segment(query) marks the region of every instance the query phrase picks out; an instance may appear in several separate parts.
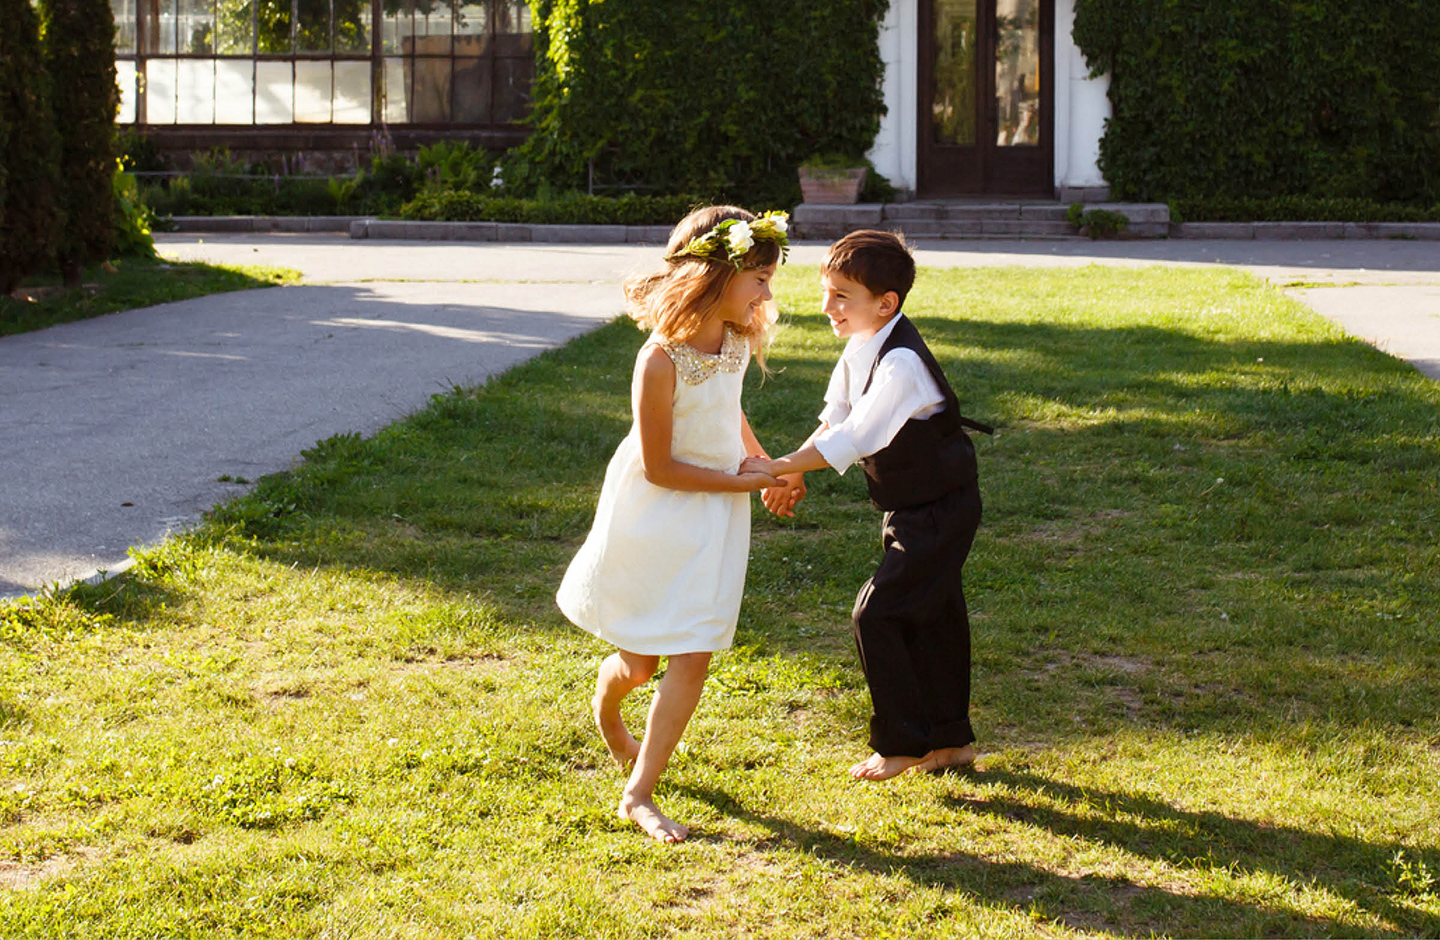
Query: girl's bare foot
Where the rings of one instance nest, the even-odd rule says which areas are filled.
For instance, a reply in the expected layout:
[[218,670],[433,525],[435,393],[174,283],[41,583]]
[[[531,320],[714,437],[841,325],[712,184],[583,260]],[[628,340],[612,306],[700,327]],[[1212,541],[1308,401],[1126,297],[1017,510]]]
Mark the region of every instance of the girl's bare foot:
[[974,766],[977,755],[972,744],[968,744],[962,747],[943,748],[930,751],[909,769],[914,772],[942,773],[948,770]]
[[888,779],[897,775],[918,764],[922,758],[906,756],[897,756],[885,757],[874,752],[869,758],[852,766],[849,771],[850,775],[856,779],[876,781]]
[[636,823],[646,834],[663,843],[677,843],[683,841],[688,835],[689,831],[687,827],[665,816],[652,800],[626,796],[621,799],[617,812],[619,818]]
[[637,759],[640,749],[640,744],[628,730],[618,709],[611,714],[603,713],[601,697],[597,695],[592,700],[592,709],[595,723],[613,758],[623,767],[627,767]]

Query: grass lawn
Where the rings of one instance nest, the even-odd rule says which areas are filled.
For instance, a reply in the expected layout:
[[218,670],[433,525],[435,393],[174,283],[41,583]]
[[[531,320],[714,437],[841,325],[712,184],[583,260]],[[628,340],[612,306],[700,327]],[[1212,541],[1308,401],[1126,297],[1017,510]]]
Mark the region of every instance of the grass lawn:
[[[476,389],[455,391],[370,439],[334,437],[211,518],[202,530],[141,554],[128,576],[0,611],[0,936],[208,936],[1428,936],[1440,936],[1440,652],[1435,644],[1440,606],[1440,384],[1355,340],[1248,275],[1221,270],[924,271],[909,305],[973,417],[1004,426],[978,443],[986,516],[966,571],[975,634],[974,715],[982,756],[979,773],[857,784],[844,771],[863,754],[868,701],[848,632],[849,605],[878,557],[878,520],[857,473],[814,475],[798,521],[775,521],[756,508],[751,574],[736,649],[717,656],[705,696],[657,797],[695,831],[683,846],[658,846],[612,815],[623,778],[589,724],[588,699],[605,646],[563,623],[551,596],[589,524],[605,463],[628,426],[627,379],[642,334],[616,322]],[[786,319],[766,382],[752,372],[746,407],[761,439],[777,453],[808,434],[838,345],[817,313],[816,270],[797,266],[777,279]],[[640,692],[626,714],[638,727],[649,695]]]
[[200,262],[167,261],[163,259],[123,258],[104,266],[94,266],[84,271],[81,288],[65,289],[56,275],[26,281],[12,296],[0,298],[0,336],[32,331],[62,323],[130,309],[240,289],[298,283],[302,276],[296,270],[264,266],[234,266]]

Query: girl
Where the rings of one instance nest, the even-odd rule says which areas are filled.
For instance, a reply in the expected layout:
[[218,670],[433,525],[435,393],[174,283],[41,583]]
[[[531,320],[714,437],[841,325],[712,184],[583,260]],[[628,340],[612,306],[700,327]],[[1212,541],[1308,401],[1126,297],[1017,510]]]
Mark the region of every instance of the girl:
[[[633,426],[608,465],[592,529],[563,577],[556,599],[567,619],[618,648],[600,666],[592,706],[595,722],[613,757],[623,766],[634,762],[617,811],[660,842],[680,842],[688,828],[662,814],[654,802],[653,791],[699,700],[712,653],[732,645],[749,554],[750,492],[780,484],[766,473],[737,473],[745,455],[764,453],[740,407],[743,376],[752,353],[761,362],[774,308],[769,284],[787,248],[785,213],[758,216],[733,206],[713,206],[691,212],[671,233],[663,270],[630,278],[624,287],[630,315],[653,332],[638,354],[632,382]],[[627,730],[619,710],[622,699],[654,675],[662,655],[669,661],[650,708],[642,744]]]

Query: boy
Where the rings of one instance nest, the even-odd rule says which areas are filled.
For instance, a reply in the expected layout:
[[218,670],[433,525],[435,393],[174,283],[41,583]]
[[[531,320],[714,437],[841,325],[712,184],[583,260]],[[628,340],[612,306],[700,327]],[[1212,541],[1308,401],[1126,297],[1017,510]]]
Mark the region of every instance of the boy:
[[780,515],[793,515],[793,506],[804,494],[803,472],[830,467],[842,474],[855,462],[862,464],[872,502],[883,511],[883,558],[874,576],[860,589],[852,615],[855,638],[872,699],[871,756],[849,768],[856,779],[883,780],[908,770],[936,771],[973,764],[976,755],[969,715],[970,634],[960,574],[982,514],[974,447],[961,425],[992,434],[992,429],[961,417],[957,398],[921,336],[900,310],[916,276],[914,261],[903,241],[891,232],[856,231],[834,243],[822,264],[823,311],[847,344],[831,378],[818,428],[797,451],[779,459],[751,458],[741,467],[783,478],[788,486],[765,491],[766,508]]

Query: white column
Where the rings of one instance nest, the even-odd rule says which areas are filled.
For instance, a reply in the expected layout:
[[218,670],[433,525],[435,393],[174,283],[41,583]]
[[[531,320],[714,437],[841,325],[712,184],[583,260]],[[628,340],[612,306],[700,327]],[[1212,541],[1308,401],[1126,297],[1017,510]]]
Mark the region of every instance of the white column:
[[1104,125],[1111,112],[1108,96],[1108,75],[1091,79],[1084,57],[1073,41],[1074,0],[1056,0],[1055,19],[1055,187],[1097,187],[1107,185],[1098,167],[1099,144],[1104,132]]
[[882,23],[879,36],[879,49],[883,64],[883,98],[886,108],[874,144],[867,155],[877,171],[884,176],[899,190],[914,191],[917,174],[917,141],[918,3],[926,0],[892,0]]

